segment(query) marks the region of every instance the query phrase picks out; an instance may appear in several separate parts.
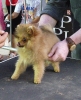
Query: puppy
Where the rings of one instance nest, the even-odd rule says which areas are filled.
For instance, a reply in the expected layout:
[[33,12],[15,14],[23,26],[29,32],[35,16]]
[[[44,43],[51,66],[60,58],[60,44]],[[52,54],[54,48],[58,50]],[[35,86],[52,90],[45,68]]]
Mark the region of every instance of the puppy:
[[16,64],[16,67],[14,72],[12,76],[11,75],[11,79],[15,79],[14,80],[18,79],[21,74],[25,71],[26,71],[26,69],[29,65],[33,65],[34,75],[34,83],[41,83],[41,81],[43,77],[45,71],[45,67],[47,63],[49,64],[51,63],[53,67],[55,72],[60,72],[59,63],[60,62],[56,62],[50,61],[48,59],[48,54],[52,48],[54,44],[55,44],[59,41],[60,41],[58,37],[54,34],[53,30],[50,25],[46,25],[38,27],[33,25],[34,24],[21,24],[17,26],[15,34],[15,38],[18,48],[18,52],[19,58]]

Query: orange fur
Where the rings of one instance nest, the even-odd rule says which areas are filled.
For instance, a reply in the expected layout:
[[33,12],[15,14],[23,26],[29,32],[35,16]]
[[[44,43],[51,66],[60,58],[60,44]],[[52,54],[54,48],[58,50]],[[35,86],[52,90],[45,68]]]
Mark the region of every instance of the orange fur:
[[[59,39],[54,33],[50,25],[46,25],[38,27],[31,24],[21,24],[17,26],[15,35],[16,39],[16,42],[18,46],[18,50],[19,58],[16,64],[16,67],[14,72],[12,76],[10,77],[13,79],[18,79],[21,74],[25,71],[28,66],[29,65],[33,65],[34,75],[34,83],[41,83],[41,81],[43,77],[45,69],[45,63],[48,62],[48,53],[49,53],[54,44],[58,42],[59,41],[60,41]],[[55,72],[60,72],[59,63],[60,62],[57,62],[49,61],[49,63],[51,63],[53,67]]]

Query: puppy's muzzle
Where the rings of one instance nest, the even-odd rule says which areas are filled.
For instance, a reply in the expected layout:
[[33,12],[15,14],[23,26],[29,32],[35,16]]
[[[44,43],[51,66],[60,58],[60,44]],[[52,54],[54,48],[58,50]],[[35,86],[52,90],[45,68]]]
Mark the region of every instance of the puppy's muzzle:
[[21,45],[19,41],[17,45],[19,47],[24,47],[24,45]]

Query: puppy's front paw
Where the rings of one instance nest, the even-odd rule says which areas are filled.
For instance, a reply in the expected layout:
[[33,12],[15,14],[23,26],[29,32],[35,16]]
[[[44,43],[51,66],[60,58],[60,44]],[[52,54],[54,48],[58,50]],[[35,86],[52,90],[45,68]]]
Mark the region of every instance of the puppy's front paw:
[[19,75],[14,75],[14,73],[11,77],[12,80],[17,80],[19,77]]
[[60,72],[60,67],[54,67],[54,71],[56,72]]
[[41,80],[39,79],[34,79],[34,83],[37,84],[41,83]]

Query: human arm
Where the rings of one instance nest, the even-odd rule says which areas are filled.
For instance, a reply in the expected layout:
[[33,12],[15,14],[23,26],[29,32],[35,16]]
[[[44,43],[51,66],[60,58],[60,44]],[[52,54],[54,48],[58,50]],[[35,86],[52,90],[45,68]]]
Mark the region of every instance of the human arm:
[[18,17],[19,13],[13,12],[11,16],[10,16],[10,14],[7,15],[8,20],[10,20],[10,18],[11,17],[11,19],[14,19]]
[[[56,0],[51,0],[50,2],[49,0],[46,6],[42,12],[41,15],[39,22],[39,26],[44,25],[49,23],[52,27],[53,28],[54,28],[56,24],[60,21],[61,21],[61,19],[67,7],[67,4],[68,0],[63,1],[65,0],[58,0],[60,1]],[[64,40],[59,42],[55,45],[54,45],[52,49],[48,55],[49,59],[55,61],[64,61],[66,58],[69,52],[69,50],[66,40]]]
[[[54,45],[48,56],[50,60],[57,61],[65,61],[69,52],[68,44],[67,43],[66,39],[62,40],[64,41],[61,41]],[[75,42],[76,45],[80,43],[81,43],[81,27],[79,30],[69,37]]]
[[78,44],[81,43],[81,28],[72,35],[69,37],[76,43],[74,44]]
[[42,11],[40,17],[39,26],[42,25],[49,23],[53,28],[54,28],[57,23],[59,23],[59,20],[60,22],[62,18],[64,14],[64,13],[67,8],[69,4],[68,1],[70,0],[64,0],[66,1],[62,0],[57,1],[59,0],[52,0],[48,1],[48,2],[45,7]]
[[39,26],[47,24],[50,24],[52,27],[53,29],[56,24],[57,22],[57,20],[56,20],[50,16],[46,14],[43,14],[40,18],[39,22]]
[[11,15],[11,17],[9,13],[6,18],[6,19],[10,20],[10,17],[13,19],[17,18],[21,10],[22,3],[17,3],[15,7],[14,11]]
[[69,0],[49,0],[46,5],[44,9],[42,10],[41,15],[42,16],[44,14],[46,14],[50,16],[54,19],[57,20],[57,24],[60,22],[65,12],[69,5]]
[[4,30],[0,30],[0,47],[4,46],[6,38],[7,38],[8,34],[9,33],[2,31]]
[[[69,52],[68,46],[66,41],[64,38],[64,40],[59,42],[55,45],[54,45],[52,49],[48,55],[49,59],[55,61],[62,61],[66,60],[67,56]],[[52,27],[56,25],[57,21],[50,16],[45,14],[43,14],[40,18],[39,24],[40,26],[46,24],[50,23]],[[76,45],[80,43],[81,41],[81,27],[79,30],[69,37],[75,42]]]
[[[66,40],[62,40],[64,41],[59,42],[55,45],[54,45],[52,49],[48,55],[49,59],[55,61],[63,60],[61,61],[65,60],[69,52],[68,46]],[[58,22],[50,16],[45,14],[43,14],[40,18],[39,22],[39,26],[44,25],[50,23],[50,24],[53,28],[56,24]],[[60,57],[60,58],[59,59],[59,57]]]

